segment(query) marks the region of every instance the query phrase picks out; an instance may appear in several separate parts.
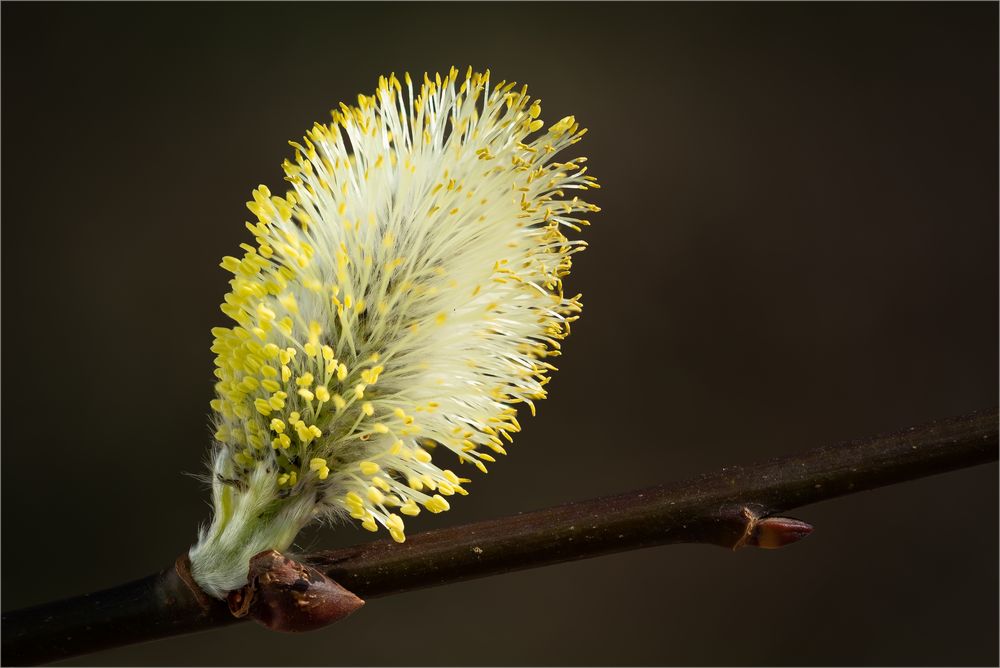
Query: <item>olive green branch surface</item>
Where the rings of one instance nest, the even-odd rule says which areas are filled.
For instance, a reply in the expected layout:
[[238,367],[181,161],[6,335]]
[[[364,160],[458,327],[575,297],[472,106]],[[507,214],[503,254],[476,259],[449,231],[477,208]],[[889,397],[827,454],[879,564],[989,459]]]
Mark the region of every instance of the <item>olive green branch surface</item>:
[[[677,543],[708,543],[735,549],[743,546],[776,547],[799,539],[812,529],[804,523],[774,514],[831,498],[993,461],[998,459],[998,412],[994,408],[865,439],[827,446],[748,466],[732,466],[682,482],[414,535],[401,545],[389,540],[296,557],[365,599],[425,587],[638,548]],[[5,613],[2,617],[2,660],[4,665],[38,664],[135,643],[205,630],[241,621],[232,615],[227,604],[199,593],[179,558],[178,563],[154,575],[104,591]]]

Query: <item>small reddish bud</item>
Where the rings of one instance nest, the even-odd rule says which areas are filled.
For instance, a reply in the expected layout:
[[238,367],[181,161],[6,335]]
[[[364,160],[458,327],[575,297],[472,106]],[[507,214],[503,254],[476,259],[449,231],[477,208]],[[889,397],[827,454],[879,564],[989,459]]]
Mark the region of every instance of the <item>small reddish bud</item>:
[[286,632],[301,632],[317,629],[345,618],[364,605],[364,601],[313,567],[300,563],[272,549],[256,555],[250,559],[247,586],[229,593],[228,600],[230,611],[236,617],[249,616],[262,625],[272,630]]
[[742,534],[731,548],[735,550],[745,547],[756,547],[766,549],[776,549],[798,541],[810,534],[813,530],[812,526],[805,522],[787,517],[773,516],[761,516],[762,511],[748,506],[741,506],[738,511],[727,511],[724,516],[732,522],[741,524]]
[[813,531],[813,527],[808,523],[791,518],[783,517],[766,517],[756,522],[754,529],[746,544],[766,549],[776,549],[800,540],[808,535]]

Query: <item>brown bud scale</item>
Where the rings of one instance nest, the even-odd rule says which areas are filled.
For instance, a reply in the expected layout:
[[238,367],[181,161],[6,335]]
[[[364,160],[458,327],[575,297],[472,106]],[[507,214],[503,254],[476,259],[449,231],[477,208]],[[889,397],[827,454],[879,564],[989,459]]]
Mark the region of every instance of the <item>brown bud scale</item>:
[[248,583],[243,588],[230,592],[228,599],[230,612],[237,617],[249,616],[262,625],[272,630],[286,632],[301,632],[317,629],[345,618],[364,605],[364,601],[313,567],[296,561],[274,550],[268,550],[255,555],[249,562]]

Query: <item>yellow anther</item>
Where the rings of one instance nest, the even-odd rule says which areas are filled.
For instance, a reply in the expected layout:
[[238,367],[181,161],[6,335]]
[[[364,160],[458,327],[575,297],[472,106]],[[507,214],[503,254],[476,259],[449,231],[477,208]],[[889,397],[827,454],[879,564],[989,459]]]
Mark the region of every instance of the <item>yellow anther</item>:
[[231,256],[227,256],[222,259],[220,266],[229,271],[235,274],[239,271],[241,263],[239,259]]
[[278,377],[278,371],[274,367],[267,365],[263,365],[260,370],[261,375],[266,378],[272,379]]
[[405,543],[405,535],[403,531],[395,529],[390,529],[390,535],[395,542],[400,543]]
[[338,394],[332,395],[332,399],[334,406],[337,411],[343,410],[346,406],[346,402],[342,396]]
[[432,456],[425,450],[417,446],[414,450],[414,457],[418,462],[423,463],[430,463],[432,460]]
[[355,386],[353,391],[355,399],[359,400],[363,398],[366,387],[365,383],[360,383]]
[[262,398],[257,398],[254,402],[254,406],[259,413],[265,416],[270,415],[272,411],[272,407],[269,402],[269,401]]
[[307,401],[311,401],[315,398],[313,392],[308,389],[304,388],[300,388],[297,392],[298,395]]
[[284,364],[281,368],[281,376],[282,382],[286,383],[290,380],[291,376],[291,371],[288,365]]
[[279,356],[280,350],[276,344],[272,343],[268,343],[263,347],[263,351],[268,359],[273,359]]
[[312,434],[314,438],[318,438],[322,436],[323,432],[315,425],[310,425],[309,428],[310,433]]
[[369,531],[373,532],[377,531],[378,527],[373,517],[369,516],[362,522],[362,527]]
[[279,434],[283,433],[285,429],[285,424],[281,419],[273,418],[270,423],[270,429],[275,432]]
[[276,438],[272,439],[271,444],[274,449],[286,449],[290,446],[291,442],[290,438],[287,434],[281,433]]
[[385,522],[386,527],[390,529],[390,530],[394,529],[402,532],[405,527],[404,523],[401,517],[393,513],[388,515]]
[[247,354],[244,360],[244,369],[249,373],[257,373],[262,365],[263,360],[255,354]]
[[312,373],[308,372],[296,378],[296,384],[302,387],[307,387],[311,385],[314,381],[314,377]]
[[321,402],[326,402],[330,400],[330,394],[326,386],[317,386],[315,389],[315,397]]
[[300,421],[295,426],[296,433],[302,443],[308,443],[312,441],[314,437],[312,433],[305,424],[304,422]]
[[272,380],[268,379],[261,382],[261,386],[267,391],[272,393],[276,392],[280,390],[281,386],[277,381]]
[[411,516],[415,516],[419,514],[420,510],[419,506],[415,503],[413,499],[408,499],[400,508],[400,512],[405,515]]
[[317,356],[318,352],[318,347],[316,343],[310,341],[305,343],[303,347],[304,352],[311,357]]
[[566,133],[576,122],[574,116],[567,116],[562,119],[550,127],[550,133],[554,136],[558,137]]
[[328,364],[334,361],[334,352],[333,348],[328,345],[323,345],[321,351],[322,349],[322,355],[324,359]]
[[326,459],[316,457],[318,458],[312,458],[309,463],[309,467],[311,471],[316,471],[328,465]]
[[252,467],[255,461],[252,456],[243,451],[235,454],[233,458],[236,463],[246,468]]
[[507,451],[500,445],[492,442],[486,444],[490,449],[499,454],[506,455]]
[[361,472],[365,475],[372,476],[380,470],[380,466],[376,463],[368,461],[362,461],[359,465]]
[[374,413],[374,408],[372,402],[364,402],[361,407],[362,413],[367,416],[372,416]]
[[384,501],[385,497],[381,490],[374,486],[369,486],[366,491],[366,496],[369,502],[375,505],[381,505]]
[[348,375],[348,371],[346,365],[342,363],[340,363],[337,368],[337,379],[340,381],[344,381]]
[[259,319],[263,321],[273,321],[276,317],[274,311],[269,308],[263,303],[259,303],[256,310]]
[[450,509],[450,505],[441,495],[436,495],[424,502],[424,506],[428,511],[436,514]]
[[289,424],[295,424],[300,421],[301,417],[300,413],[298,411],[294,411],[289,414]]
[[385,425],[381,423],[377,423],[372,426],[372,429],[375,433],[384,434],[389,432],[389,428]]

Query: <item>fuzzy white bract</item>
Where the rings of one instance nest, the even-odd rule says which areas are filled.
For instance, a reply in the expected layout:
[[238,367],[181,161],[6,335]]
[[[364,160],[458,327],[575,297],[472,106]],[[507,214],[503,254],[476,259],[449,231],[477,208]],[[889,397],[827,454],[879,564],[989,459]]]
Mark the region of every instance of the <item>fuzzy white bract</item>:
[[235,275],[221,310],[236,324],[213,329],[218,397],[212,401],[217,429],[212,463],[214,518],[190,552],[193,576],[202,588],[219,598],[245,583],[249,557],[265,549],[286,550],[302,527],[315,518],[353,517],[372,532],[383,525],[397,542],[404,541],[404,516],[449,510],[448,496],[465,493],[466,479],[447,466],[469,465],[483,472],[519,428],[515,406],[545,397],[551,364],[581,307],[578,297],[565,297],[562,282],[583,242],[564,235],[586,223],[579,214],[599,210],[573,194],[597,186],[579,158],[560,161],[555,157],[585,134],[571,115],[545,128],[539,104],[512,83],[491,84],[489,74],[467,73],[463,80],[454,68],[447,76],[426,77],[416,93],[410,76],[381,78],[376,93],[334,111],[332,124],[315,124],[283,167],[292,190],[280,198],[261,185],[247,205],[258,221],[247,224],[257,244],[242,244],[243,258],[226,257],[221,265]]

